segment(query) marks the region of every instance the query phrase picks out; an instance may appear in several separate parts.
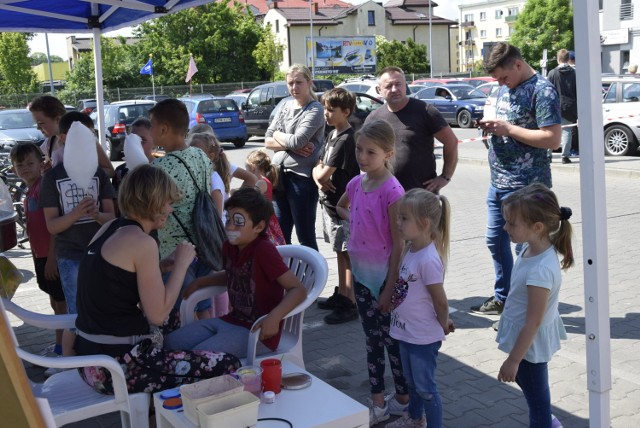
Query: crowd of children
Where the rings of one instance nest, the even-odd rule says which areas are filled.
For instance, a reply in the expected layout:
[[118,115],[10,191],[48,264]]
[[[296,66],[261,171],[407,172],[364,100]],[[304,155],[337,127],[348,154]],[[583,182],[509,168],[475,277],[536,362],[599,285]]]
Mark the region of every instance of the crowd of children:
[[[317,303],[320,308],[332,310],[324,319],[330,325],[360,318],[366,339],[365,347],[370,389],[370,426],[398,415],[387,427],[442,427],[443,411],[436,380],[437,355],[447,335],[455,331],[444,287],[445,269],[448,262],[451,208],[447,198],[422,189],[405,190],[393,174],[391,163],[395,149],[395,132],[385,120],[367,121],[356,133],[348,122],[355,109],[355,95],[339,87],[325,93],[321,99],[326,122],[331,128],[311,175],[319,191],[324,237],[336,255],[339,281],[332,296]],[[150,110],[151,119],[137,119],[131,130],[141,136],[144,152],[154,167],[164,171],[180,196],[170,198],[159,222],[139,215],[137,226],[147,234],[156,229],[164,281],[172,286],[172,295],[153,316],[165,318],[179,306],[181,300],[202,287],[227,284],[228,292],[216,299],[213,312],[205,300],[197,309],[200,320],[165,336],[164,349],[227,351],[229,363],[220,372],[230,369],[246,353],[245,344],[252,323],[263,315],[258,352],[277,348],[282,318],[305,298],[305,289],[282,261],[275,247],[285,242],[272,205],[273,189],[281,178],[266,151],[257,149],[248,155],[244,169],[230,164],[211,127],[199,125],[188,133],[188,115],[182,102],[173,99],[160,102]],[[555,194],[542,184],[533,184],[511,194],[502,207],[511,242],[522,245],[511,276],[512,288],[498,326],[497,347],[509,355],[499,369],[498,380],[518,383],[527,401],[531,427],[552,427],[547,364],[566,336],[558,310],[561,270],[572,266],[570,210],[559,205]],[[100,228],[115,217],[111,164],[105,166],[102,154],[90,187],[82,191],[69,178],[63,161],[66,136],[73,121],[93,127],[80,113],[64,113],[50,97],[40,97],[30,105],[35,120],[48,138],[42,147],[24,143],[14,147],[10,155],[16,172],[30,188],[24,203],[38,286],[49,295],[54,314],[80,312],[86,330],[87,308],[76,309],[76,289],[87,293],[87,284],[78,285],[78,275],[89,244]],[[194,243],[192,213],[196,191],[192,181],[201,178],[225,224],[221,271],[215,271],[184,255],[183,241]],[[114,184],[128,207],[135,196],[136,174],[122,166],[115,170]],[[74,331],[56,335],[56,352],[70,355],[93,334],[76,341]],[[130,298],[133,303],[150,299],[145,276],[137,276],[139,293]],[[384,377],[388,358],[395,390],[387,396]],[[151,155],[153,145],[162,145],[168,155],[155,161]],[[232,190],[229,182],[234,177],[244,181],[240,189]],[[179,263],[184,275],[171,274]],[[119,185],[132,174],[131,183]],[[118,230],[110,226],[109,236]]]

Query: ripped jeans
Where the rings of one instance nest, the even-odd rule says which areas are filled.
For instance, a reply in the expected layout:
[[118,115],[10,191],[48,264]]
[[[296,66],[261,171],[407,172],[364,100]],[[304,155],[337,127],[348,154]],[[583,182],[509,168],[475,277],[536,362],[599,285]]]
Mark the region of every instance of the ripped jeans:
[[425,413],[428,428],[442,428],[442,404],[435,380],[438,352],[443,342],[439,341],[426,345],[412,344],[399,340],[401,358],[404,376],[407,382],[410,396],[408,411],[410,417],[415,420],[420,419]]

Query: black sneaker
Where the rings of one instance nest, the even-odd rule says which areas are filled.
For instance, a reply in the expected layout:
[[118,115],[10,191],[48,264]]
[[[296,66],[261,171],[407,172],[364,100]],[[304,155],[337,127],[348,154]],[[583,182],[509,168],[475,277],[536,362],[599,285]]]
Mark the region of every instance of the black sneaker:
[[569,157],[563,156],[562,159],[562,164],[568,164],[572,163],[571,159]]
[[338,292],[338,287],[334,287],[334,294],[328,298],[318,299],[317,303],[317,307],[322,310],[334,310],[338,301],[341,296]]
[[486,315],[500,315],[503,311],[504,307],[504,303],[498,300],[493,297],[489,297],[483,304],[471,307],[472,312],[481,314]]
[[356,305],[346,298],[347,302],[340,301],[336,308],[328,315],[324,317],[324,321],[328,324],[339,324],[348,322],[354,320],[358,319],[358,313]]

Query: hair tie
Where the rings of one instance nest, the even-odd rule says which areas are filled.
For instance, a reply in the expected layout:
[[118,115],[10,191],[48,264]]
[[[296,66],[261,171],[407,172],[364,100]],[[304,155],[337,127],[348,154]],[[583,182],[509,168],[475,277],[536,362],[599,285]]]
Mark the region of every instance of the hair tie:
[[560,210],[560,220],[568,220],[570,219],[572,215],[572,211],[570,208],[566,207],[561,207]]

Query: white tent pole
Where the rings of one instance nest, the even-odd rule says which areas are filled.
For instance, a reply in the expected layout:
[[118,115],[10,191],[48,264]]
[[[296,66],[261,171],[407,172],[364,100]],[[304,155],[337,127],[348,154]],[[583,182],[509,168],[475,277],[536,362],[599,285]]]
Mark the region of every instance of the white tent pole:
[[578,100],[580,151],[580,177],[584,275],[585,309],[585,333],[587,365],[587,385],[589,392],[589,408],[590,428],[610,428],[611,358],[610,345],[607,229],[602,107],[600,37],[598,3],[591,1],[586,2],[573,0],[574,24],[574,36],[576,52]]
[[[95,81],[95,85],[97,105],[97,113],[100,145],[106,150],[106,131],[104,113],[104,104],[103,83],[102,70],[101,47],[101,28],[93,28],[94,58]],[[92,7],[92,13],[97,16],[97,5],[93,4]]]

